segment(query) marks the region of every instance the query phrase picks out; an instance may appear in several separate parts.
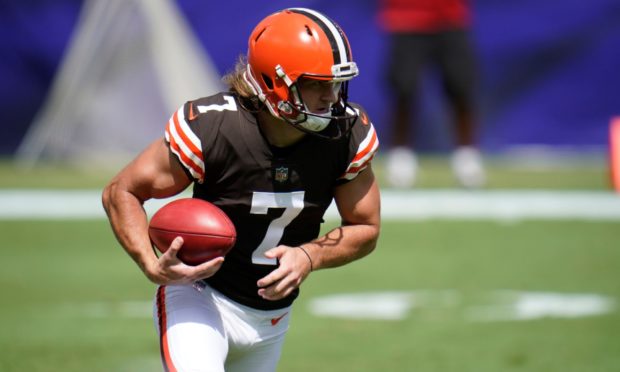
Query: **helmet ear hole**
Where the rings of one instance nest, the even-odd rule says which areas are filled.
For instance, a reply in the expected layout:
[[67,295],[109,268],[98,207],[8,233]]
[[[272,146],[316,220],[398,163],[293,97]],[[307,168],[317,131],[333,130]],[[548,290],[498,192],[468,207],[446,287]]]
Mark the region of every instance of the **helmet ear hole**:
[[264,74],[261,74],[263,80],[265,84],[268,88],[268,89],[273,90],[274,85],[272,80],[270,77],[263,73]]

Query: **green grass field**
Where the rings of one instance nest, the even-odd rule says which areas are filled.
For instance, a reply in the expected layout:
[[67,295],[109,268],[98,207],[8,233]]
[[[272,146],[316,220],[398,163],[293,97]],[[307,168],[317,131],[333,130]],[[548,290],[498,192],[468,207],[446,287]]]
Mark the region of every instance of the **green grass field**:
[[[488,221],[433,220],[429,221],[385,221],[379,246],[370,257],[342,268],[316,272],[307,279],[295,308],[279,371],[620,371],[620,311],[585,317],[546,317],[527,320],[478,321],[469,316],[472,310],[495,304],[497,290],[602,295],[620,304],[620,221]],[[2,239],[0,281],[3,291],[0,312],[0,372],[24,371],[160,371],[158,348],[149,305],[155,289],[116,243],[105,220],[63,221],[26,221],[0,220],[0,235]],[[320,296],[349,293],[420,290],[456,294],[456,301],[434,302],[409,310],[404,318],[396,320],[352,319],[315,316],[309,305]],[[540,171],[512,169],[500,166],[490,169],[491,188],[543,188],[601,190],[607,188],[604,165]],[[99,188],[109,175],[85,176],[70,169],[47,169],[38,174],[22,174],[6,164],[0,166],[0,188]],[[442,160],[429,160],[425,187],[450,187],[452,182]]]

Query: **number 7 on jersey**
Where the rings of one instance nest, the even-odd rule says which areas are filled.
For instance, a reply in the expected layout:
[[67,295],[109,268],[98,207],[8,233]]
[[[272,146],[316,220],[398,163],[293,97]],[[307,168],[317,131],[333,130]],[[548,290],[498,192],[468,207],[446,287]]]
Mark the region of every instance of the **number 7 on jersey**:
[[270,208],[283,208],[284,212],[280,217],[273,220],[269,225],[264,238],[257,248],[253,251],[252,258],[252,263],[263,265],[277,265],[277,260],[265,258],[264,253],[268,250],[277,246],[283,236],[284,230],[300,213],[304,206],[304,191],[298,191],[294,192],[286,193],[253,192],[250,214],[267,214]]

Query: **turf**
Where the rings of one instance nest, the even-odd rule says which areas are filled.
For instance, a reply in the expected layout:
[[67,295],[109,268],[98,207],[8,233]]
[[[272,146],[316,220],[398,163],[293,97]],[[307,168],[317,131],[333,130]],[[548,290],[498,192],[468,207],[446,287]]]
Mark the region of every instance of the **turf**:
[[[466,305],[477,303],[489,290],[507,289],[569,293],[596,293],[620,299],[620,252],[617,248],[618,222],[534,221],[506,224],[489,221],[386,222],[378,249],[369,257],[346,267],[314,273],[305,284],[296,306],[279,371],[411,371],[415,370],[434,371],[615,371],[620,363],[620,315],[616,312],[601,316],[571,319],[545,319],[516,322],[470,322],[463,316]],[[0,311],[0,371],[141,371],[158,370],[158,349],[148,304],[154,290],[114,240],[105,221],[1,221],[0,232],[4,242],[3,269],[0,273],[4,301]],[[466,299],[461,306],[449,308],[427,308],[414,310],[403,320],[389,321],[318,318],[308,310],[308,302],[320,295],[353,292],[419,289],[457,291]],[[141,304],[134,312],[121,311],[129,301]]]
[[[467,317],[467,310],[486,303],[489,292],[505,289],[536,292],[591,293],[607,296],[620,304],[620,250],[620,221],[480,221],[434,220],[384,222],[379,246],[371,256],[345,267],[313,273],[306,282],[296,304],[279,371],[489,371],[593,372],[620,370],[620,310],[603,315],[577,318],[547,318],[524,321],[475,322]],[[22,221],[0,220],[2,305],[0,309],[0,372],[108,371],[133,372],[161,370],[154,326],[150,316],[150,301],[155,290],[115,241],[106,220],[63,221]],[[332,294],[416,290],[452,291],[462,298],[455,306],[434,306],[412,309],[403,320],[362,320],[315,317],[308,305],[319,296]],[[489,161],[489,188],[606,190],[608,177],[604,163],[580,163],[547,169],[521,168],[506,163]],[[26,172],[0,161],[0,188],[101,188],[113,172],[88,173],[69,167],[41,167]],[[420,188],[454,187],[445,159],[423,159]],[[383,174],[380,160],[375,168],[381,182]]]
[[367,259],[338,270],[317,273],[307,282],[295,316],[296,326],[290,333],[282,364],[282,371],[310,371],[317,368],[327,371],[487,371],[521,370],[528,371],[615,371],[620,363],[620,342],[616,337],[620,329],[620,317],[617,312],[606,316],[575,319],[550,319],[516,322],[477,323],[464,320],[462,307],[413,310],[404,321],[361,321],[334,319],[313,319],[304,305],[307,300],[322,294],[365,291],[430,289],[439,290],[453,289],[465,297],[465,302],[477,302],[482,295],[493,289],[514,289],[534,291],[570,293],[600,293],[619,299],[620,284],[616,278],[620,263],[620,254],[615,243],[619,236],[617,223],[548,222],[534,221],[507,225],[490,222],[435,222],[385,223],[379,248]]

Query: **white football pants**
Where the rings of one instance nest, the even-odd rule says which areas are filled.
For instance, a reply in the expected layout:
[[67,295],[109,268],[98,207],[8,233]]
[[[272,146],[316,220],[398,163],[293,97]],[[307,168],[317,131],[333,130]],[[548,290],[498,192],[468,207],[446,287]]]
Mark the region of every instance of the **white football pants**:
[[208,286],[200,291],[190,285],[181,286],[159,286],[154,304],[154,319],[159,336],[162,361],[165,371],[192,372],[275,372],[289,323],[291,307],[270,311],[257,310],[237,303]]

